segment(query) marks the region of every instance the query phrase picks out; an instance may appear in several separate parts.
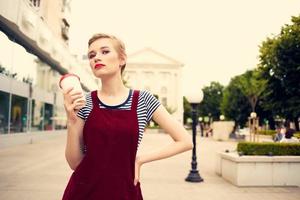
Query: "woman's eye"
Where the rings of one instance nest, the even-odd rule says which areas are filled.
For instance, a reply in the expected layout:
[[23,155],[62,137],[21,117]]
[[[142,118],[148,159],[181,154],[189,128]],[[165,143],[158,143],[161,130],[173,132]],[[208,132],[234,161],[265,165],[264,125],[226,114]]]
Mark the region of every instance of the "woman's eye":
[[87,56],[89,57],[87,58],[91,59],[96,56],[94,55],[96,54],[91,54]]
[[104,55],[109,53],[109,51],[107,50],[103,51],[102,50],[102,54],[104,54]]

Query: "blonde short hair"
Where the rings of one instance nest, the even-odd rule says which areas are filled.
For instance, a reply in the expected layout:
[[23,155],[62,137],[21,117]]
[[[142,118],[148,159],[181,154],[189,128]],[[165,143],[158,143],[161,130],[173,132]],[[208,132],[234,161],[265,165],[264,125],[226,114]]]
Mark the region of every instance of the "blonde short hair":
[[[94,34],[89,40],[88,43],[88,47],[95,41],[99,39],[106,38],[111,39],[113,41],[115,49],[120,57],[125,59],[127,55],[126,56],[125,45],[121,40],[116,37],[112,35],[101,33],[96,33],[98,34]],[[122,74],[125,68],[126,64],[125,62],[125,64],[121,66],[121,74]]]

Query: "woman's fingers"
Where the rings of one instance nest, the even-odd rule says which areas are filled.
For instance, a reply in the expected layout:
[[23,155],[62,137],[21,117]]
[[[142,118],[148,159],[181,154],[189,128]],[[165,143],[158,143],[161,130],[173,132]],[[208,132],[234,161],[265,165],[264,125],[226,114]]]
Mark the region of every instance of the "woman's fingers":
[[72,87],[70,88],[69,88],[64,91],[63,92],[64,96],[66,94],[68,94],[75,88]]
[[80,92],[79,94],[75,94],[70,96],[71,101],[73,102],[77,100],[78,99],[80,99],[84,97]]
[[76,105],[74,107],[75,110],[79,110],[81,108],[85,106],[85,102],[83,101],[76,101],[72,104]]
[[67,90],[65,94],[64,92],[64,98],[65,104],[71,104],[78,99],[84,98],[84,96],[81,92],[77,92],[71,93],[69,92],[73,90],[68,90],[68,92]]

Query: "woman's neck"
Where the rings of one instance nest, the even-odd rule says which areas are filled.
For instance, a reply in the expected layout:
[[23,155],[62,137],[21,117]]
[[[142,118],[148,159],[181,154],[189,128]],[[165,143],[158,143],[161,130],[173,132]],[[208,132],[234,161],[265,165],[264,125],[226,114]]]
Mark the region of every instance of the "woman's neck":
[[117,96],[121,94],[127,93],[129,89],[127,88],[126,87],[123,82],[121,76],[118,76],[114,77],[109,77],[103,78],[101,79],[102,87],[100,91],[101,94],[107,96]]

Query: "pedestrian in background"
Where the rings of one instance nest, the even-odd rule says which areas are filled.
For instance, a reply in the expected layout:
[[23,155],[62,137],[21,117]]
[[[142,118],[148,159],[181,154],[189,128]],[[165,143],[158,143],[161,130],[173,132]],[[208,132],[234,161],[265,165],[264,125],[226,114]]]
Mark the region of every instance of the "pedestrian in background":
[[275,142],[280,142],[284,137],[285,139],[285,134],[286,130],[285,127],[277,127],[276,132],[274,139]]

